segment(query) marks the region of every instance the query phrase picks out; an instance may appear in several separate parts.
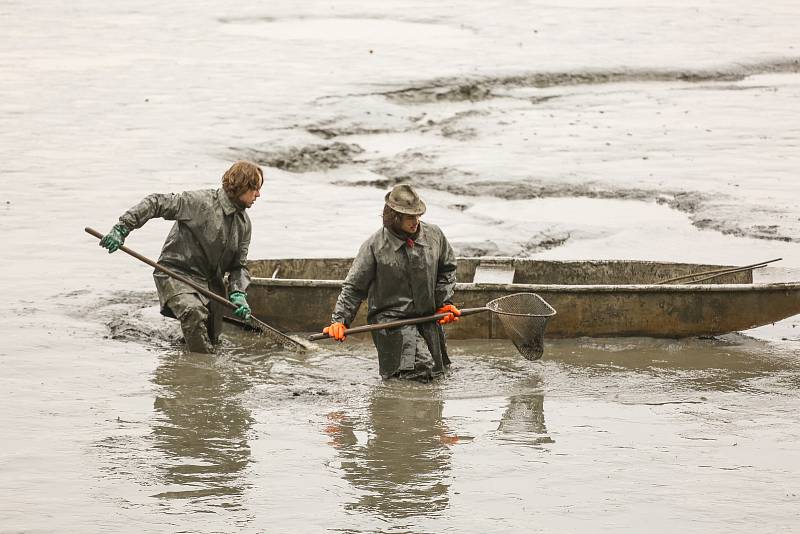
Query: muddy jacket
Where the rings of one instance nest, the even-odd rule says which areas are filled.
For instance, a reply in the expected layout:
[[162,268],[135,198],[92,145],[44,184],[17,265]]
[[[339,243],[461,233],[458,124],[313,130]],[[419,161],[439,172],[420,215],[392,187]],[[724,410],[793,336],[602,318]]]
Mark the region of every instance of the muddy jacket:
[[[361,247],[344,282],[332,316],[333,321],[350,325],[362,301],[368,298],[368,323],[374,323],[430,315],[452,299],[455,282],[456,259],[452,249],[442,232],[437,226],[421,222],[419,235],[413,247],[384,228],[372,235]],[[441,372],[450,362],[447,356],[443,330],[435,321],[410,328],[402,328],[373,332],[373,339],[379,354],[380,375],[387,377],[398,371],[404,351],[412,350],[417,344],[410,338],[420,331],[435,361],[434,372]]]
[[[158,262],[168,268],[188,277],[200,285],[224,296],[223,276],[229,272],[228,292],[239,291],[245,292],[251,281],[246,262],[251,235],[251,223],[248,215],[231,201],[222,189],[214,190],[184,191],[178,194],[150,194],[120,217],[120,222],[130,230],[141,228],[149,219],[157,217],[176,221],[166,239]],[[172,313],[165,305],[170,298],[183,293],[197,293],[191,287],[156,271],[154,275],[163,314],[172,317]],[[201,300],[207,304],[207,298],[200,295]]]

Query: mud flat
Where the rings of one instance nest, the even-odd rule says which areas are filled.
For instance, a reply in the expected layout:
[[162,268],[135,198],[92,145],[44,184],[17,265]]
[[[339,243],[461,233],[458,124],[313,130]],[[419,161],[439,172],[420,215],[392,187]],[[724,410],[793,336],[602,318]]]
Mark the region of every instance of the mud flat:
[[[591,517],[608,519],[609,496],[620,496],[614,515],[626,525],[643,525],[656,514],[667,525],[683,524],[685,519],[662,515],[665,506],[680,507],[695,501],[691,516],[707,525],[756,520],[729,503],[731,496],[747,490],[754,505],[770,510],[770,524],[789,528],[797,502],[797,474],[786,466],[798,459],[792,444],[798,436],[796,388],[800,381],[797,353],[737,334],[707,340],[589,339],[546,341],[546,358],[536,363],[523,360],[507,342],[451,342],[453,366],[447,379],[428,384],[380,380],[370,340],[353,336],[344,345],[328,343],[308,355],[264,351],[257,338],[238,330],[227,330],[218,356],[188,358],[176,343],[171,349],[156,339],[169,337],[154,305],[147,312],[145,295],[118,295],[93,308],[91,321],[102,321],[115,309],[110,331],[122,324],[154,334],[147,339],[112,341],[138,357],[155,350],[145,389],[120,367],[103,389],[89,388],[84,395],[105,422],[94,430],[86,455],[97,470],[92,485],[103,493],[94,499],[94,510],[121,507],[142,521],[159,522],[164,510],[189,524],[213,511],[198,529],[214,530],[233,523],[248,531],[267,523],[370,531],[382,524],[413,524],[417,530],[437,530],[445,525],[466,532],[477,522],[489,528],[497,519],[465,512],[478,505],[502,511],[504,523],[515,526],[530,520],[530,511],[518,503],[536,502],[538,515],[566,529],[577,528]],[[102,401],[109,386],[142,401],[108,406]],[[316,499],[325,512],[325,518],[305,513]],[[278,487],[293,494],[290,501],[274,496]],[[62,433],[68,442],[79,437],[78,429]],[[91,303],[93,294],[63,299]],[[252,513],[254,508],[270,511],[269,518]],[[125,528],[114,516],[104,524]],[[41,516],[25,525],[47,525]],[[601,496],[594,486],[603,480]],[[24,524],[19,517],[7,524]],[[29,394],[18,392],[22,403]]]
[[[634,69],[607,71],[532,73],[497,78],[440,80],[376,94],[354,95],[320,101],[321,110],[329,107],[331,118],[297,128],[330,140],[353,143],[360,148],[358,160],[344,156],[326,167],[346,165],[359,177],[368,169],[374,177],[332,180],[336,184],[386,188],[401,181],[462,196],[493,196],[505,199],[576,197],[656,201],[686,213],[695,226],[729,235],[797,243],[800,238],[800,221],[789,198],[792,179],[789,170],[797,157],[791,147],[799,134],[796,124],[779,115],[800,91],[797,60],[791,58],[697,70]],[[314,144],[291,151],[275,165],[286,170],[303,170],[306,154],[319,149]]]
[[[427,219],[441,226],[460,250],[559,259],[614,258],[659,259],[746,264],[781,256],[788,267],[800,267],[796,180],[800,85],[796,64],[800,10],[794,1],[650,4],[635,2],[557,4],[383,1],[378,3],[211,2],[85,3],[4,3],[0,52],[0,229],[3,235],[0,376],[0,530],[11,532],[521,532],[733,532],[796,531],[799,491],[798,319],[717,339],[546,340],[544,359],[531,365],[506,343],[452,343],[453,373],[434,384],[382,382],[368,337],[301,355],[273,351],[246,333],[228,329],[216,357],[188,357],[173,322],[159,317],[149,270],[119,254],[108,256],[81,229],[89,224],[105,231],[133,202],[150,193],[214,187],[233,158],[250,157],[265,163],[267,182],[253,218],[252,257],[349,257],[379,222],[384,192],[400,179],[418,184],[428,205]],[[156,258],[171,222],[151,220],[125,243]]]

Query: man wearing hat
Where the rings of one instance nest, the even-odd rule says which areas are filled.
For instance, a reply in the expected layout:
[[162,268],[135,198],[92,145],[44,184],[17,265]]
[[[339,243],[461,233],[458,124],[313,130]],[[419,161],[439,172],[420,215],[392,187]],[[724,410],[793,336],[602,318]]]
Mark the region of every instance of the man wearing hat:
[[438,321],[372,332],[373,340],[378,352],[380,373],[383,378],[398,377],[426,380],[443,373],[450,363],[446,350],[445,337],[441,324],[456,321],[460,312],[451,302],[455,284],[456,260],[452,248],[439,227],[419,220],[426,210],[425,205],[411,185],[399,184],[386,195],[383,213],[383,226],[362,244],[345,280],[332,315],[332,324],[322,331],[338,341],[345,341],[344,331],[352,322],[363,300],[368,299],[367,322],[371,324],[448,312],[447,316]]

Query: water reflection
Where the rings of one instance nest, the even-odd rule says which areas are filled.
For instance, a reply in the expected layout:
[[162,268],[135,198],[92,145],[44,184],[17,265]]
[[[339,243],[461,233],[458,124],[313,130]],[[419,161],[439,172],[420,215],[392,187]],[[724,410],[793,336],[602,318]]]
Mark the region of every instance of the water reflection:
[[508,404],[501,418],[498,430],[505,438],[532,444],[553,443],[553,441],[547,434],[544,415],[544,394],[518,394],[508,398]]
[[161,388],[155,399],[154,408],[159,415],[152,427],[155,449],[161,451],[166,458],[159,470],[164,483],[175,488],[156,495],[161,498],[184,499],[197,499],[213,497],[223,497],[218,504],[227,508],[235,507],[246,487],[242,472],[251,460],[247,434],[253,423],[251,413],[242,406],[239,397],[250,385],[232,368],[226,368],[212,355],[175,353],[164,356],[151,381]]
[[344,478],[361,493],[357,500],[346,505],[346,509],[370,513],[389,518],[402,518],[439,512],[447,507],[449,500],[447,479],[450,469],[451,454],[448,444],[458,439],[450,435],[442,419],[444,403],[441,399],[392,396],[381,388],[376,388],[372,393],[365,418],[360,418],[337,412],[328,415],[329,425],[325,430],[331,438],[331,444],[338,449]]
[[641,390],[630,385],[631,377],[656,378],[668,385],[667,393],[694,391],[745,391],[758,392],[770,389],[769,380],[797,368],[796,358],[772,344],[737,334],[711,339],[694,339],[666,340],[650,338],[555,340],[547,347],[549,360],[569,365],[576,377],[586,376],[586,384],[599,379],[623,382],[616,387],[624,397],[637,397]]

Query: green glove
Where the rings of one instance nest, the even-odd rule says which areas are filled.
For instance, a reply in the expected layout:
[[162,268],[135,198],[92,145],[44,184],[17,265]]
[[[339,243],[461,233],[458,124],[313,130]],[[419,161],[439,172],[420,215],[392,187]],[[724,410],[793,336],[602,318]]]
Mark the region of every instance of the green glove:
[[238,306],[238,307],[234,312],[235,315],[245,320],[250,318],[251,314],[251,310],[246,300],[246,294],[240,291],[236,291],[230,294],[229,299],[232,303]]
[[125,239],[130,232],[124,225],[118,223],[112,227],[111,231],[102,238],[100,242],[101,247],[108,249],[109,253],[112,253],[119,249],[124,243]]

